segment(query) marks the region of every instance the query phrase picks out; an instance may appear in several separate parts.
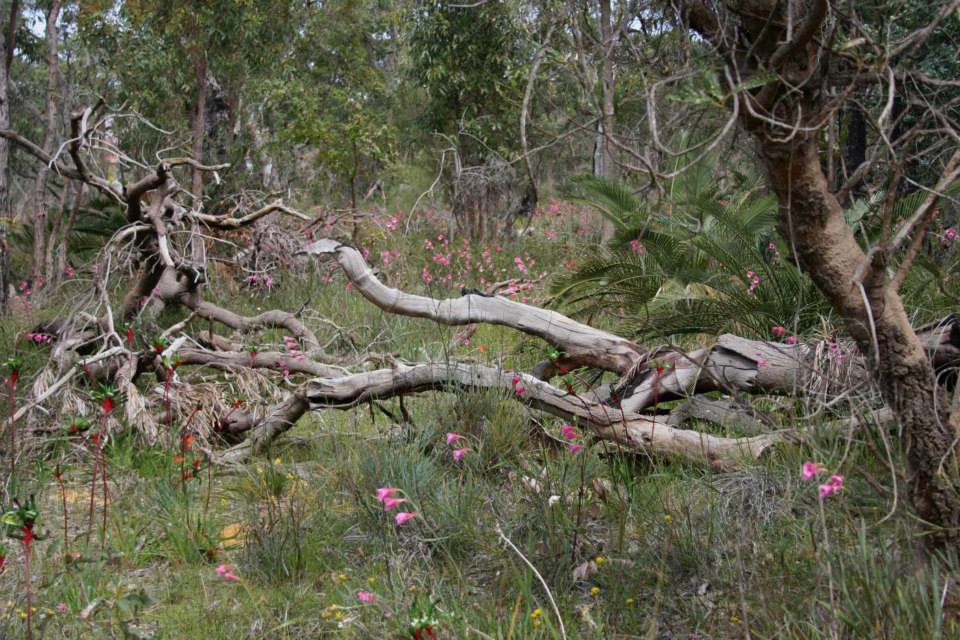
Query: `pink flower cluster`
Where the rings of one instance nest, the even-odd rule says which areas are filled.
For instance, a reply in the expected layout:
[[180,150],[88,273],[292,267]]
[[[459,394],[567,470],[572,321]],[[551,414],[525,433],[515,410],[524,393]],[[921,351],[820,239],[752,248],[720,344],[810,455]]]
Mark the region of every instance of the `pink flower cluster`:
[[274,279],[268,274],[259,275],[255,274],[250,274],[245,280],[248,285],[252,288],[261,288],[269,290],[271,289],[274,283]]
[[941,243],[945,246],[950,246],[960,237],[960,233],[955,227],[950,227],[944,230],[943,237]]
[[632,252],[639,256],[645,255],[646,250],[644,245],[637,239],[634,239],[630,241],[629,245]]
[[[825,498],[831,495],[842,491],[844,483],[844,477],[838,474],[834,474],[829,477],[826,483],[818,485],[820,498]],[[801,475],[804,480],[812,480],[827,470],[821,464],[811,461],[805,461],[802,466]]]
[[[398,488],[388,487],[381,487],[376,490],[376,500],[382,503],[385,511],[390,511],[395,507],[408,501],[406,499],[393,497],[402,491]],[[418,515],[412,512],[400,511],[394,517],[396,525],[403,525]]]
[[26,334],[26,340],[36,345],[47,344],[51,343],[53,340],[53,336],[48,334],[37,332],[30,332]]
[[234,573],[229,565],[225,564],[222,564],[216,567],[215,572],[217,575],[227,581],[239,581],[240,578]]
[[299,344],[295,338],[284,335],[282,339],[287,350],[294,358],[300,361],[305,361],[305,356],[299,349]]
[[525,386],[522,383],[522,377],[518,374],[514,374],[511,380],[511,382],[514,392],[517,396],[521,397],[525,394],[526,390]]
[[[580,437],[576,429],[571,425],[565,424],[560,427],[562,437],[566,440],[571,441],[577,440]],[[574,455],[584,449],[584,445],[572,441],[568,446],[568,451]]]
[[64,276],[69,279],[69,278],[73,278],[75,275],[74,269],[69,264],[65,267],[64,272]]
[[[779,338],[783,338],[786,334],[786,329],[782,326],[776,325],[771,328],[771,333],[775,336]],[[794,345],[797,343],[797,339],[795,335],[790,335],[785,338],[785,343],[789,345]]]
[[[453,449],[451,454],[454,460],[458,462],[462,460],[470,450],[469,447],[458,447]],[[446,442],[448,446],[453,445],[465,439],[463,435],[453,432],[448,432],[446,435]]]
[[768,243],[767,248],[770,255],[771,263],[776,264],[780,261],[781,255],[775,243],[771,241]]
[[748,292],[752,293],[759,285],[761,281],[760,277],[756,273],[752,271],[748,271],[746,274],[747,280],[749,281]]

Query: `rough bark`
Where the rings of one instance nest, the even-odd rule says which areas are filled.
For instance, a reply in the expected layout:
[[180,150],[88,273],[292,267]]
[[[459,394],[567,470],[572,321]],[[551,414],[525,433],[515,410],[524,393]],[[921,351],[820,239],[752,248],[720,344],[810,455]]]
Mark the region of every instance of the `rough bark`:
[[[10,195],[9,142],[7,138],[0,136],[0,219],[0,281],[0,315],[6,314],[9,291],[9,278],[10,266],[9,247],[7,238],[8,220],[12,218]],[[0,48],[5,58],[0,66],[0,130],[9,130],[10,126],[9,99],[9,76],[13,51],[13,39],[18,12],[18,2],[14,1],[8,9],[5,2],[0,8],[0,20],[4,20],[0,27]]]
[[[829,72],[823,66],[824,44],[818,37],[830,8],[827,0],[786,5],[772,0],[751,0],[729,14],[704,1],[684,2],[687,23],[713,44],[740,81],[772,70],[778,75],[755,92],[736,93],[742,126],[753,136],[771,188],[780,202],[780,229],[800,263],[840,317],[866,359],[885,400],[901,424],[911,475],[911,495],[916,514],[932,528],[929,544],[939,547],[960,545],[960,477],[957,466],[957,434],[944,410],[949,405],[939,397],[935,376],[920,339],[911,326],[897,290],[898,280],[889,281],[886,270],[896,248],[885,235],[880,247],[869,257],[860,249],[822,170],[818,134],[828,112],[827,99],[821,92],[821,80]],[[924,228],[911,225],[900,232],[922,234]],[[731,38],[733,28],[740,30],[737,38]],[[735,40],[746,48],[731,45]]]
[[[57,24],[61,7],[61,0],[53,0],[46,15],[47,67],[48,78],[45,111],[45,133],[42,148],[47,155],[52,154],[58,135],[59,112],[57,103],[60,92],[59,71],[58,36]],[[38,276],[43,276],[46,255],[47,227],[48,220],[46,196],[47,177],[50,169],[46,163],[39,166],[35,180],[33,196],[33,256],[32,273],[34,277],[34,290],[40,289],[42,284]]]

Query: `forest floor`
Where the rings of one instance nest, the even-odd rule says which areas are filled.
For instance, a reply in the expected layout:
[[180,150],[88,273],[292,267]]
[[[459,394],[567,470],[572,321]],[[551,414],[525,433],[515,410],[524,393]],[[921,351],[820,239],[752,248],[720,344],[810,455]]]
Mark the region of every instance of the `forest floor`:
[[[94,451],[64,425],[51,425],[31,461],[21,463],[19,487],[36,492],[46,539],[32,543],[32,590],[34,638],[409,638],[411,621],[434,606],[436,639],[590,638],[958,638],[960,629],[943,606],[954,572],[916,564],[918,528],[903,500],[904,480],[876,461],[894,455],[880,436],[817,431],[819,417],[804,415],[802,406],[779,408],[773,420],[808,427],[803,445],[777,447],[756,463],[725,471],[678,461],[629,455],[599,442],[572,453],[556,419],[532,413],[503,393],[422,393],[404,400],[410,423],[398,424],[399,402],[311,414],[259,458],[227,469],[209,466],[196,443],[183,443],[183,425],[163,426],[157,443],[143,444],[135,427],[104,442],[109,498],[104,532],[102,486],[89,510]],[[347,354],[373,351],[411,360],[465,360],[521,369],[543,359],[543,344],[504,328],[479,327],[474,334],[383,313],[346,286],[342,275],[292,266],[275,271],[270,289],[250,289],[242,274],[215,273],[210,294],[240,312],[307,306],[306,320],[331,350]],[[585,227],[594,222],[571,204],[552,202],[519,240],[475,246],[445,239],[442,223],[423,222],[408,232],[388,218],[361,239],[391,285],[440,297],[459,295],[459,287],[522,277],[537,281],[514,297],[544,303],[551,279],[597,249]],[[12,539],[0,586],[0,638],[24,638],[26,609],[22,551]],[[6,323],[4,348],[24,352],[26,375],[39,369],[46,351],[13,344],[17,334],[66,308],[81,282],[68,282],[55,299]],[[808,459],[846,477],[843,492],[820,499],[816,482],[802,479],[801,466]],[[399,487],[406,502],[388,512],[375,496],[378,487]],[[282,345],[282,332],[266,332],[260,344]],[[696,426],[726,435],[739,435],[736,427]],[[231,393],[223,373],[203,373]],[[171,310],[159,322],[165,327],[184,315]],[[417,516],[398,526],[394,517],[401,510]],[[614,326],[615,319],[597,317],[590,323]],[[453,447],[469,449],[458,461]],[[449,446],[447,433],[464,438]]]

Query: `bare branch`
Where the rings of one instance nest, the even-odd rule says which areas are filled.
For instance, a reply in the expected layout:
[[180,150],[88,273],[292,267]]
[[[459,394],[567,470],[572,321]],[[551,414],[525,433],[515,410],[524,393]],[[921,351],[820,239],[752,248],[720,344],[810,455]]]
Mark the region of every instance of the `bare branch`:
[[644,352],[638,345],[621,337],[584,325],[556,312],[512,301],[502,297],[471,294],[458,298],[441,300],[405,293],[380,283],[357,249],[332,239],[323,239],[308,245],[305,249],[308,254],[333,256],[359,292],[372,303],[388,312],[414,317],[427,318],[445,325],[463,325],[479,322],[510,327],[528,334],[538,336],[557,348],[564,351],[567,358],[581,365],[592,366],[621,373],[628,371]]

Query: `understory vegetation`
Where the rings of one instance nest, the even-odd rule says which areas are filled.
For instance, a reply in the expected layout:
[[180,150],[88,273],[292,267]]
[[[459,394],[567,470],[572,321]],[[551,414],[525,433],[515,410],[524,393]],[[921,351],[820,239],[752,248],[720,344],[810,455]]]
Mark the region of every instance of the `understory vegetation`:
[[[94,449],[70,421],[51,425],[18,484],[19,493],[36,493],[43,529],[50,537],[34,543],[34,632],[43,637],[233,638],[238,637],[394,637],[408,634],[409,623],[433,604],[437,637],[554,638],[588,638],[645,637],[951,637],[959,631],[943,602],[956,568],[947,562],[916,569],[916,522],[902,506],[904,481],[888,461],[902,456],[895,439],[875,430],[836,430],[827,411],[802,400],[763,407],[778,428],[802,426],[802,439],[742,468],[725,470],[636,454],[599,441],[572,452],[559,420],[531,414],[503,391],[430,395],[378,402],[354,410],[321,412],[305,419],[259,458],[231,468],[212,467],[201,442],[177,436],[190,431],[195,408],[148,446],[137,436],[136,424],[102,442],[103,467],[109,474],[109,519],[102,539],[100,487],[89,512]],[[465,360],[518,369],[543,358],[542,347],[506,328],[480,327],[472,334],[382,312],[360,298],[342,276],[302,259],[274,272],[268,290],[228,274],[210,286],[240,314],[310,304],[310,312],[348,329],[305,319],[325,343],[406,359]],[[360,244],[379,259],[380,275],[395,285],[440,297],[454,295],[463,282],[521,277],[520,265],[534,276],[572,277],[594,260],[593,240],[582,232],[589,207],[552,198],[521,239],[478,246],[446,239],[440,213],[399,238],[372,225]],[[41,366],[47,346],[26,344],[22,337],[45,316],[58,317],[76,290],[88,286],[81,278],[65,282],[55,301],[3,326],[8,352],[22,353],[24,373]],[[10,546],[4,579],[2,625],[11,637],[22,632],[26,608],[18,548]],[[845,478],[842,493],[821,498],[816,480],[803,479],[802,464],[811,459]],[[212,372],[191,380],[239,400],[255,384]],[[399,487],[408,503],[388,513],[375,497],[379,487]],[[540,303],[550,300],[549,277],[512,296]],[[745,435],[734,421],[724,427],[702,423],[697,428],[729,436]],[[254,345],[262,350],[284,344],[280,331],[270,331]],[[82,394],[89,416],[99,415],[95,394]],[[401,508],[418,515],[400,527],[393,518]],[[382,215],[380,224],[404,224],[402,214]],[[731,274],[727,286],[750,287]],[[459,461],[451,455],[455,447],[469,450]],[[447,444],[449,432],[463,436],[462,442]],[[227,564],[236,581],[216,572]],[[617,255],[637,257],[629,246]]]
[[960,124],[960,3],[907,0],[324,0],[0,0],[0,638],[167,640],[373,638],[513,640],[960,639]]

